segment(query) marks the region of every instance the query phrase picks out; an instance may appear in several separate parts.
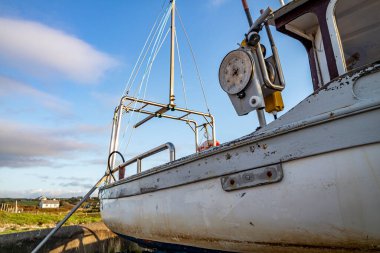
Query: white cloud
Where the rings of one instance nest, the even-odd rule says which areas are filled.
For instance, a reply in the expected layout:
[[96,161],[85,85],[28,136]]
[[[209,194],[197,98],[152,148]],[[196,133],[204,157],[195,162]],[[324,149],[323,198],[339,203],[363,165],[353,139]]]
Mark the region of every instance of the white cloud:
[[117,64],[116,60],[104,53],[98,51],[85,42],[75,37],[64,32],[47,26],[43,24],[31,21],[20,20],[4,18],[0,18],[0,59],[4,62],[8,63],[10,62],[15,66],[24,71],[39,75],[49,75],[51,72],[60,74],[73,80],[84,83],[90,83],[98,81],[107,70],[113,67]]
[[70,113],[70,103],[64,100],[52,95],[38,90],[30,86],[23,83],[6,77],[0,76],[0,97],[9,97],[13,99],[27,101],[33,100],[45,108],[59,113],[68,114]]
[[[56,189],[58,188],[51,189],[39,188],[39,189],[17,190],[8,190],[0,191],[0,198],[37,198],[41,196],[45,196],[49,198],[67,198],[71,197],[84,196],[86,192],[90,189],[86,187],[87,188],[68,188]],[[99,194],[97,190],[90,196],[95,197]]]
[[90,146],[76,140],[63,138],[59,138],[56,133],[59,129],[51,129],[38,127],[30,125],[26,125],[15,122],[0,120],[0,153],[5,154],[5,153],[29,156],[43,156],[56,155],[65,152],[83,149]]
[[[94,144],[87,143],[74,138],[81,134],[80,129],[76,131],[71,129],[43,128],[31,125],[26,125],[16,122],[0,120],[0,167],[16,168],[20,168],[38,166],[60,166],[56,163],[52,163],[51,160],[58,157],[61,158],[66,154],[94,149],[95,148]],[[67,133],[68,133],[72,133],[68,138]]]

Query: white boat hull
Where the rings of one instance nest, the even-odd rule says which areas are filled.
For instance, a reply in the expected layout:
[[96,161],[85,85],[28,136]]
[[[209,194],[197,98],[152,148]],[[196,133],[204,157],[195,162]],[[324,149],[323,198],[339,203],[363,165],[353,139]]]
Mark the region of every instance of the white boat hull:
[[220,179],[212,179],[165,190],[124,198],[102,200],[102,218],[110,229],[119,234],[147,240],[186,245],[219,250],[253,252],[271,252],[279,249],[299,252],[325,249],[336,250],[369,249],[371,245],[380,245],[380,143],[343,150],[292,161],[283,164],[284,177],[281,183],[227,192],[222,189]]
[[[326,252],[380,251],[380,63],[340,78],[310,96],[280,118],[259,131],[214,149],[180,159],[100,188],[101,212],[105,224],[114,232],[133,239],[219,250],[245,252]],[[268,175],[268,170],[274,167],[278,169],[276,173]],[[244,175],[254,175],[248,180]]]

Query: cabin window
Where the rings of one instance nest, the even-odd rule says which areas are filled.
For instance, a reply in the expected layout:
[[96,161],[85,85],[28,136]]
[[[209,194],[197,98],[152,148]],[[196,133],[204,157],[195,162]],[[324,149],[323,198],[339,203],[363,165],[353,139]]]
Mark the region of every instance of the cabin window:
[[379,19],[380,11],[380,0],[354,0],[356,1],[339,0],[335,7],[335,15],[336,23],[340,36],[341,45],[344,55],[344,59],[347,71],[372,63],[380,59],[380,17]]

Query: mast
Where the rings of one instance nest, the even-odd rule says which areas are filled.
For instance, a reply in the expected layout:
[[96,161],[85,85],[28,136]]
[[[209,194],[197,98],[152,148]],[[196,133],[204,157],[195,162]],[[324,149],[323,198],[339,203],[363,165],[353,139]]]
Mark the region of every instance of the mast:
[[172,5],[171,14],[171,38],[170,57],[170,83],[169,104],[170,106],[174,106],[175,97],[174,92],[174,66],[175,46],[175,0],[171,0]]

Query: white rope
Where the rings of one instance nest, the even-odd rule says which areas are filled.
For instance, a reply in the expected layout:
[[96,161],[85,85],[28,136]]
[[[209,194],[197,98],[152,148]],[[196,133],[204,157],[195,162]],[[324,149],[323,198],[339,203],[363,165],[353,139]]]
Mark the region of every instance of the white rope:
[[132,85],[131,80],[132,77],[135,72],[137,66],[140,61],[142,55],[145,50],[145,48],[152,34],[153,30],[155,27],[157,23],[159,17],[158,16],[146,40],[142,49],[134,66],[127,82],[123,93],[124,95],[128,94],[130,89]]
[[[164,37],[163,35],[162,37],[164,29],[166,26],[169,19],[170,15],[171,8],[168,8],[168,9],[163,22],[162,23],[159,27],[159,31],[155,41],[152,48],[151,53],[148,59],[146,68],[141,81],[138,88],[135,93],[134,96],[138,98],[138,96],[139,96],[144,83],[145,83],[145,87],[143,95],[143,101],[145,98],[148,84],[150,75],[154,60],[155,60],[157,55],[163,44],[168,34],[169,30],[167,32]],[[128,140],[125,146],[125,152],[128,148],[134,131],[134,128],[132,128],[129,135]],[[128,129],[130,125],[130,121],[129,120],[128,124],[125,129],[124,134]],[[140,118],[140,114],[138,114],[136,118],[135,123]],[[131,113],[130,119],[132,119],[134,112],[133,110]],[[137,103],[134,103],[134,108],[132,109],[136,109]]]
[[190,42],[189,37],[187,33],[181,18],[178,8],[175,9],[177,10],[176,12],[179,18],[181,26],[187,40],[187,42],[189,46],[193,61],[194,61],[195,66],[197,74],[200,84],[203,95],[204,101],[207,109],[210,114],[210,110],[207,101],[205,92],[203,83],[198,66],[192,47]]
[[[154,25],[153,25],[141,51],[137,60],[134,66],[127,82],[123,93],[124,95],[128,94],[133,82],[131,84],[131,79],[134,73],[135,73],[136,67],[140,61],[142,55],[145,50],[147,44],[151,37],[153,31],[157,24],[157,22],[159,19],[162,14],[162,16],[160,22],[161,23],[164,16],[163,14],[165,13],[164,9],[164,5],[163,5],[160,12],[155,21]],[[149,50],[149,49],[150,48],[146,49]]]
[[154,56],[159,44],[160,44],[159,41],[160,41],[162,37],[163,31],[166,25],[170,15],[171,8],[169,8],[164,20],[160,28],[157,36],[155,40],[152,48],[151,53],[148,59],[145,71],[141,81],[138,88],[133,96],[135,97],[138,96],[137,93],[137,91],[139,95],[144,79],[145,81],[146,74],[150,64],[152,57],[153,56]]
[[[148,68],[150,59],[152,58],[152,54],[155,56],[157,53],[157,43],[160,39],[162,37],[163,29],[166,25],[168,20],[171,9],[171,5],[170,4],[166,11],[166,14],[162,16],[162,17],[157,28],[154,33],[154,35],[151,40],[148,47],[145,51],[144,57],[143,58],[140,62],[139,66],[137,70],[134,74],[134,76],[130,86],[132,86],[143,63],[144,62],[147,55],[148,51],[152,48],[151,52],[143,78],[135,92],[134,96],[138,98],[140,94],[143,82],[145,78]],[[133,110],[128,118],[128,123],[127,123],[123,132],[122,145],[120,146],[125,146],[125,134],[128,130],[133,120],[132,119],[134,114]],[[126,145],[125,150],[126,150],[129,144],[133,132],[133,128],[130,135],[128,139],[128,143]],[[134,103],[133,109],[136,109],[137,103]],[[130,87],[129,89],[124,92],[129,92]],[[144,99],[145,97],[145,93],[147,92],[144,92]],[[156,37],[155,41],[153,38]],[[152,46],[151,48],[152,44],[153,42],[153,48]]]
[[163,44],[166,39],[168,34],[170,30],[169,28],[165,35],[161,41],[161,42],[154,55],[153,56],[153,57],[150,63],[149,68],[146,79],[146,83],[144,92],[143,99],[144,100],[146,95],[146,91],[149,81],[151,70],[154,62],[158,53],[162,47]]
[[149,46],[146,50],[143,58],[140,62],[139,66],[137,70],[134,74],[134,78],[132,80],[131,86],[132,86],[137,76],[144,61],[153,41],[153,38],[157,36],[157,32],[159,33],[161,31],[163,23],[165,23],[165,18],[167,21],[168,16],[168,12],[169,14],[171,10],[171,6],[170,5],[166,12],[166,15],[162,15],[164,16],[162,17],[158,27],[156,28],[160,27],[160,29],[157,29],[152,37],[152,39],[150,43],[149,42]]
[[178,58],[180,69],[180,74],[182,85],[183,92],[185,104],[185,108],[188,109],[187,97],[186,92],[185,84],[183,72],[181,59],[180,54],[179,46],[177,38],[177,36],[175,36],[175,40],[176,44]]
[[[136,86],[133,96],[138,99],[141,97],[144,101],[147,94],[147,89],[149,84],[150,76],[153,64],[168,35],[170,29],[168,29],[166,33],[164,32],[168,22],[173,5],[171,2],[166,10],[160,13],[155,22],[151,30],[135,65],[134,66],[124,91],[124,95],[129,94],[130,91],[136,80],[137,76],[141,77],[140,81]],[[207,101],[203,82],[192,46],[178,9],[177,10],[177,14],[179,18],[181,26],[186,38],[192,57],[195,67],[196,72],[200,85],[205,105],[210,114],[210,110]],[[132,139],[133,134],[135,129],[133,128],[129,131],[129,135],[127,138],[126,134],[131,125],[137,124],[141,113],[137,113],[137,117],[134,117],[134,111],[139,103],[134,102],[132,111],[128,117],[128,121],[123,132],[123,137],[122,142],[125,152],[127,151]],[[177,37],[175,34],[175,40],[180,70],[180,74],[184,99],[186,108],[188,108],[188,105],[186,89],[179,46]],[[201,140],[205,138],[208,139],[208,130],[206,125],[204,130],[205,132],[203,136],[201,134]],[[145,61],[146,63],[144,73],[139,74],[141,68]]]
[[[153,64],[154,61],[158,53],[158,52],[161,48],[169,32],[169,30],[168,30],[160,44],[160,46],[158,47],[154,56],[152,59],[148,72],[146,82],[143,96],[143,100],[145,100],[146,93],[149,81],[149,79],[151,71]],[[125,148],[125,152],[128,149],[131,139],[133,131],[134,133],[135,128],[132,128],[129,136],[128,141]],[[136,122],[139,120],[140,116],[140,114],[137,114],[136,121]]]

